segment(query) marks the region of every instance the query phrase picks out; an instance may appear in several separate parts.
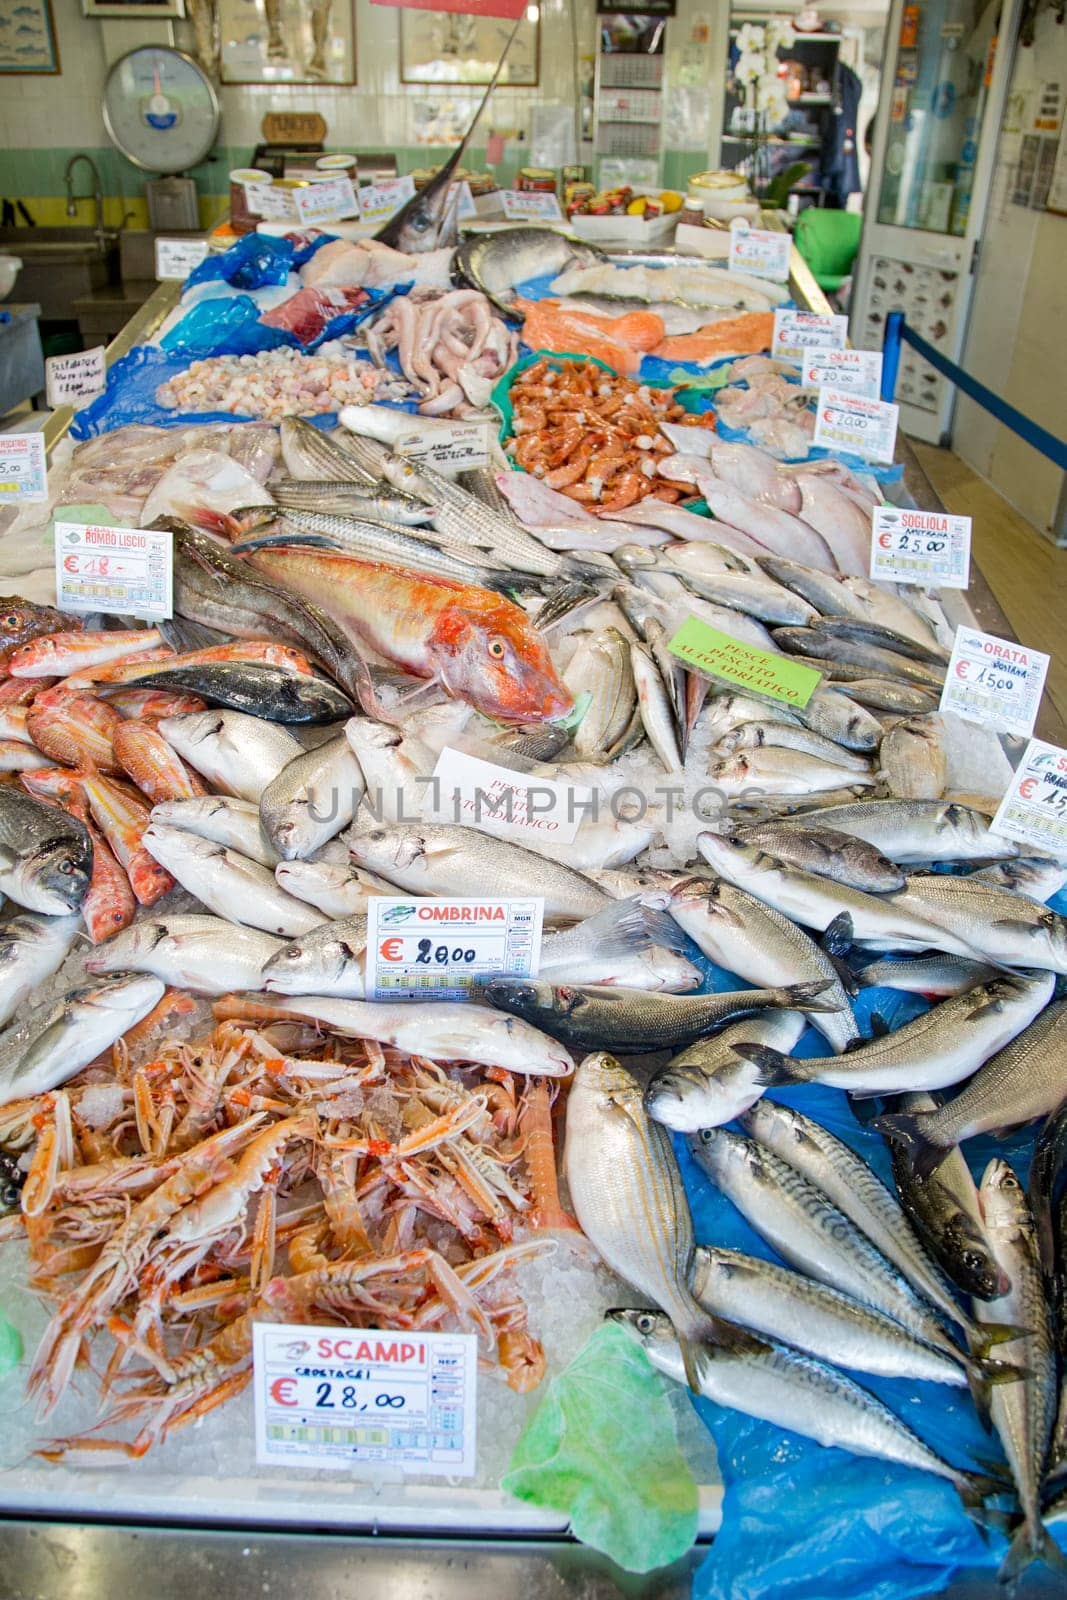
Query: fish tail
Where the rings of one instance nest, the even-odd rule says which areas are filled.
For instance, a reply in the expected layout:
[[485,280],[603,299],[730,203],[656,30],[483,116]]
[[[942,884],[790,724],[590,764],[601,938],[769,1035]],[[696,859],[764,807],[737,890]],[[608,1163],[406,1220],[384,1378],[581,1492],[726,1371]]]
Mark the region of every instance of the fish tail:
[[968,1347],[972,1357],[983,1362],[988,1357],[990,1349],[997,1345],[1031,1336],[1034,1330],[1017,1325],[997,1322],[984,1322],[980,1324],[967,1324],[966,1329]]
[[1026,1517],[1015,1533],[1008,1552],[998,1572],[998,1582],[1005,1586],[1014,1585],[1026,1569],[1037,1560],[1043,1561],[1048,1567],[1062,1575],[1067,1573],[1067,1558],[1042,1522],[1037,1517]]
[[967,1381],[978,1418],[987,1432],[991,1431],[991,1404],[994,1388],[999,1385],[1025,1380],[1030,1374],[1028,1369],[1008,1363],[976,1357],[964,1363]]
[[732,1047],[735,1053],[756,1066],[759,1072],[758,1083],[763,1088],[780,1087],[795,1083],[807,1081],[803,1061],[797,1061],[769,1047],[752,1043],[739,1042]]
[[833,979],[822,979],[817,981],[793,984],[778,991],[784,998],[783,1004],[790,1008],[811,1012],[837,1012],[843,1008],[834,1001],[817,999],[833,986]]
[[766,1344],[746,1329],[710,1314],[695,1306],[694,1313],[686,1322],[684,1330],[678,1329],[679,1342],[688,1385],[694,1394],[702,1393],[703,1377],[708,1365],[714,1358],[709,1346],[734,1355],[752,1355],[761,1353],[768,1348]]
[[596,949],[599,956],[622,956],[658,945],[677,951],[684,947],[684,939],[676,923],[664,910],[646,904],[639,896],[612,903],[589,919],[584,927],[596,937]]
[[917,1177],[924,1180],[929,1179],[950,1153],[951,1146],[942,1146],[927,1137],[923,1129],[937,1113],[927,1112],[909,1114],[897,1113],[878,1116],[871,1120],[870,1126],[890,1140],[904,1144],[910,1164]]

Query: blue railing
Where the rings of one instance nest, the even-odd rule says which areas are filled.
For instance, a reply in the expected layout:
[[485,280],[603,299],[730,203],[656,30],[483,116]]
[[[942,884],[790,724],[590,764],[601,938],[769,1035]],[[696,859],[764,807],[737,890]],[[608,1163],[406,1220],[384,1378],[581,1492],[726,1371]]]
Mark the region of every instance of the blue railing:
[[881,398],[892,401],[896,387],[902,343],[907,343],[926,361],[959,389],[1062,470],[1067,471],[1067,444],[1027,417],[949,360],[907,325],[903,312],[895,311],[887,315],[883,347]]

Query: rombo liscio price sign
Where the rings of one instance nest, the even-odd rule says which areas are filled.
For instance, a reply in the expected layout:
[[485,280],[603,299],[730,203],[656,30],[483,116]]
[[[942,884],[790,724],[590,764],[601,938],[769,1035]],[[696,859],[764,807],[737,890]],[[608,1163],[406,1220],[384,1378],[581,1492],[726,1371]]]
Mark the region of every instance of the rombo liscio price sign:
[[1062,858],[1067,857],[1067,750],[1037,740],[1031,739],[991,825],[992,832]]
[[172,534],[170,529],[141,530],[56,521],[54,531],[55,569],[57,604],[60,610],[165,619],[173,617],[173,575]]

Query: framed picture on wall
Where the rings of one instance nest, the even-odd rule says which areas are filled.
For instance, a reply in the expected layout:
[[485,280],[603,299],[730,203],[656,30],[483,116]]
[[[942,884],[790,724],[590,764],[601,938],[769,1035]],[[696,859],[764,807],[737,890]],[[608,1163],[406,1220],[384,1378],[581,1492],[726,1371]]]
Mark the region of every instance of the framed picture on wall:
[[154,17],[181,19],[185,16],[184,0],[82,0],[82,8],[84,16],[102,18],[129,17],[147,18]]
[[355,0],[218,0],[221,43],[220,82],[236,84],[319,83],[352,85],[356,83]]
[[0,73],[50,75],[60,73],[60,64],[50,0],[0,0]]
[[[511,20],[458,13],[405,9],[400,11],[401,82],[436,86],[457,85],[488,85],[514,25]],[[499,81],[501,87],[533,87],[539,83],[540,21],[528,21],[528,14],[517,30]]]

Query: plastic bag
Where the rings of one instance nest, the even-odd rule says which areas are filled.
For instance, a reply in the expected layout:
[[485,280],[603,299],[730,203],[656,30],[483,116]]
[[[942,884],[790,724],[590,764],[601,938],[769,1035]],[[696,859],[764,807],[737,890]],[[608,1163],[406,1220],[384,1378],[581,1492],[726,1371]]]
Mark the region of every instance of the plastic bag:
[[250,354],[296,342],[286,331],[260,323],[260,310],[247,294],[200,300],[180,322],[162,337],[159,345],[167,352],[193,359],[222,354]]
[[283,284],[293,266],[294,246],[288,239],[253,233],[245,235],[224,252],[208,256],[192,270],[186,281],[186,287],[220,278],[238,288],[255,288],[265,284]]
[[134,423],[173,426],[196,422],[236,422],[257,420],[248,416],[213,411],[193,413],[164,408],[155,399],[158,386],[188,369],[190,358],[187,354],[176,355],[155,346],[137,346],[108,369],[106,390],[75,414],[70,430],[72,438],[81,440]]

